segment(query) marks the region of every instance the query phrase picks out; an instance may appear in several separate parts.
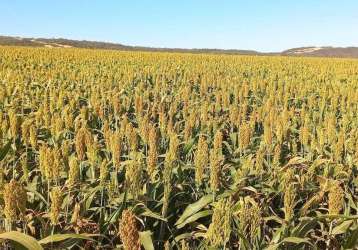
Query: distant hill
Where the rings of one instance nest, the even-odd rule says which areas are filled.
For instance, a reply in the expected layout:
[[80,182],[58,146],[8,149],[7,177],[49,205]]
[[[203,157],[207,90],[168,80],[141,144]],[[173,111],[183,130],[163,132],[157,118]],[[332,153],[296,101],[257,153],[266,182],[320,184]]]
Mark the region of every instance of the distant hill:
[[303,47],[299,48],[295,48],[287,50],[286,50],[280,53],[283,55],[300,56],[306,56],[327,57],[335,57],[354,58],[358,58],[358,47]]
[[171,52],[194,53],[232,54],[245,55],[272,55],[295,56],[329,57],[358,58],[358,47],[348,47],[344,48],[334,47],[307,47],[295,48],[279,52],[265,53],[252,50],[243,50],[231,49],[227,50],[221,49],[192,49],[170,48],[160,48],[137,46],[132,46],[115,43],[80,40],[75,40],[59,38],[29,38],[5,36],[0,36],[0,45],[17,46],[45,47],[60,48],[77,48],[100,49],[132,51],[152,51]]
[[114,43],[106,42],[91,41],[81,40],[75,40],[59,38],[24,38],[20,37],[0,36],[0,45],[19,46],[46,47],[57,47],[68,48],[72,47],[77,48],[100,49],[116,50],[133,51],[154,51],[173,52],[196,53],[206,53],[227,54],[231,54],[254,55],[263,54],[256,51],[248,50],[238,50],[204,49],[192,49],[170,48],[158,48],[138,46],[131,46]]

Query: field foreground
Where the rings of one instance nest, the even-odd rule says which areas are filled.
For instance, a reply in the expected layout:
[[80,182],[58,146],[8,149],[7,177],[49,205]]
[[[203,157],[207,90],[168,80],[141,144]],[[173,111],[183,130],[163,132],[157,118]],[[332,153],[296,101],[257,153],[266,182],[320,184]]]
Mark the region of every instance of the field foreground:
[[128,52],[55,48],[32,48],[0,47],[0,206],[1,248],[22,245],[29,249],[141,249],[337,249],[353,249],[358,243],[358,59],[337,59],[177,54],[171,53]]

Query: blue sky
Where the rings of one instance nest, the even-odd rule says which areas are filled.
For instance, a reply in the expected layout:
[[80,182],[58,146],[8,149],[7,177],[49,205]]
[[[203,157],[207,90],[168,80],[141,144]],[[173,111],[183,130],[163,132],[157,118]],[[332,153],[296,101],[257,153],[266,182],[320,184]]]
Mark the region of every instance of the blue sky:
[[320,46],[358,46],[358,0],[223,0],[90,0],[0,0],[0,34],[33,37],[58,37],[116,42],[125,44],[158,47],[246,49],[252,49],[262,51],[280,51],[288,48],[313,45]]

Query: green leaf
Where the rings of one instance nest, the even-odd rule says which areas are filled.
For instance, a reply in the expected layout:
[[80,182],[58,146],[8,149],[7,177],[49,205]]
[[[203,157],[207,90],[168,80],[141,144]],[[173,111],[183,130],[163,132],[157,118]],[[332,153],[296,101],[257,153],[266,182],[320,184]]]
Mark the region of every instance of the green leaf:
[[183,239],[187,239],[192,237],[193,236],[192,233],[184,233],[182,234],[181,234],[175,237],[174,241],[177,242],[178,242]]
[[161,220],[166,222],[167,220],[160,215],[150,210],[149,208],[145,207],[145,211],[142,213],[140,214],[143,216],[150,217],[156,219]]
[[190,216],[194,214],[199,211],[207,205],[213,201],[213,195],[209,194],[209,195],[204,196],[196,202],[192,204],[188,205],[181,216],[175,224],[176,225],[178,225],[182,223]]
[[305,244],[312,245],[312,243],[307,240],[303,238],[295,237],[288,237],[284,239],[280,242],[280,244],[285,243],[301,244]]
[[4,159],[11,147],[11,141],[9,141],[5,146],[0,149],[0,161]]
[[204,210],[206,211],[202,211],[195,214],[191,216],[186,219],[181,223],[177,225],[178,230],[179,229],[182,228],[187,224],[193,222],[194,222],[200,218],[208,216],[212,214],[214,212],[211,210]]
[[300,244],[307,244],[313,247],[314,250],[315,248],[312,243],[307,240],[303,238],[295,237],[287,237],[278,243],[270,245],[265,249],[268,250],[274,250],[279,249],[280,246],[285,243]]
[[28,186],[29,187],[25,187],[25,190],[31,193],[32,193],[43,201],[47,206],[49,205],[47,201],[43,196],[42,194],[37,191],[33,188]]
[[352,220],[358,219],[358,215],[349,216],[343,215],[322,215],[315,217],[319,220],[326,219],[334,220],[335,219]]
[[302,221],[301,221],[298,226],[294,228],[291,235],[295,237],[305,237],[307,233],[313,229],[314,229],[317,224],[317,220],[313,219],[307,219]]
[[272,238],[271,243],[276,244],[276,243],[279,244],[281,237],[286,227],[285,226],[281,226],[283,227],[278,228],[276,232],[273,234]]
[[264,217],[264,219],[263,217],[264,221],[268,222],[269,221],[274,221],[280,224],[284,224],[284,220],[281,218],[275,215],[271,215],[273,216]]
[[87,210],[89,209],[94,198],[97,192],[101,190],[102,188],[101,186],[97,186],[97,187],[92,188],[89,193],[89,194],[85,196],[85,209]]
[[353,220],[348,220],[346,221],[345,221],[339,225],[333,228],[332,233],[334,235],[343,234],[350,230],[349,229],[353,222]]
[[184,154],[188,154],[192,149],[195,142],[195,138],[190,139],[188,142],[187,142],[183,148],[183,150]]
[[346,243],[344,245],[344,249],[351,249],[355,248],[358,244],[358,227],[357,227],[346,240]]
[[55,235],[51,235],[37,242],[41,244],[45,244],[52,243],[62,241],[69,239],[73,239],[86,240],[93,241],[94,239],[89,236],[97,236],[99,235],[89,234],[53,234]]
[[17,231],[12,231],[10,232],[1,233],[0,235],[0,239],[9,240],[19,244],[27,249],[34,250],[43,250],[43,248],[38,242],[36,239],[28,235],[21,233]]
[[241,238],[241,243],[242,243],[244,247],[243,249],[254,249],[254,248],[250,242],[242,233],[238,232],[235,233],[239,236],[240,240]]
[[151,237],[152,233],[151,231],[143,231],[145,232],[140,232],[139,235],[141,243],[143,246],[145,250],[154,250],[154,245]]

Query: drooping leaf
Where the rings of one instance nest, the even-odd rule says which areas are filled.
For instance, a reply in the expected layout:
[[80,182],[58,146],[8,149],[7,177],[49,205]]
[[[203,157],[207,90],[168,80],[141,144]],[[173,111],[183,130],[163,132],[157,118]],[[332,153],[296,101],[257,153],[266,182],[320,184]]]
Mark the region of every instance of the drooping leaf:
[[298,156],[296,157],[295,157],[289,160],[289,162],[283,167],[285,168],[289,166],[302,164],[307,161],[303,158]]
[[152,211],[146,207],[144,212],[140,214],[143,216],[150,217],[156,219],[161,220],[166,222],[167,220],[160,215]]
[[301,244],[305,244],[312,245],[312,243],[306,239],[305,238],[293,237],[288,237],[284,239],[279,243],[281,244],[286,243]]
[[300,222],[299,225],[294,228],[291,235],[295,237],[299,237],[304,238],[308,232],[309,232],[314,229],[317,224],[317,220],[313,219],[308,219]]
[[196,213],[213,201],[213,196],[210,194],[203,197],[196,202],[191,204],[187,206],[183,213],[175,224],[176,225],[178,225],[182,223],[190,216]]
[[348,220],[346,221],[345,221],[333,228],[332,233],[334,235],[343,234],[347,232],[354,221],[352,220]]
[[93,241],[94,239],[90,237],[97,236],[99,235],[91,234],[53,234],[55,235],[51,235],[39,241],[37,241],[41,244],[46,244],[51,243],[58,242],[69,239],[75,239]]
[[189,223],[195,222],[197,220],[204,217],[211,215],[214,212],[211,210],[206,210],[204,211],[203,211],[196,213],[193,215],[184,220],[183,222],[177,225],[178,230],[179,229],[182,228]]
[[145,250],[154,250],[154,246],[151,235],[152,235],[152,232],[150,231],[143,231],[145,232],[140,232],[139,235],[141,243]]
[[43,250],[43,248],[36,239],[30,236],[17,231],[11,231],[9,232],[1,233],[0,235],[0,239],[9,240],[15,242],[20,245],[24,247],[25,249],[36,250]]

